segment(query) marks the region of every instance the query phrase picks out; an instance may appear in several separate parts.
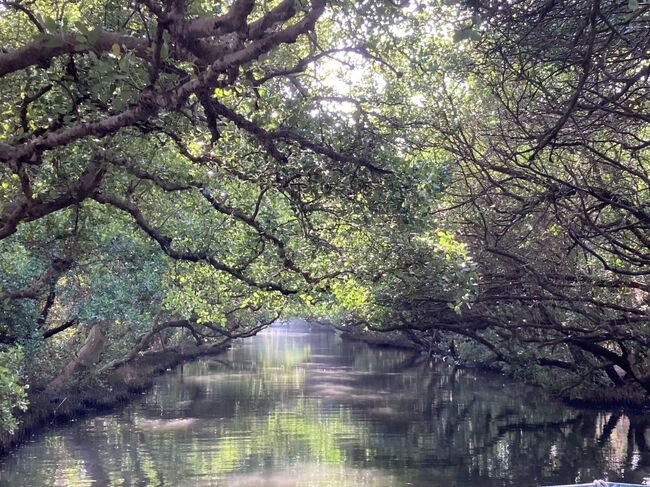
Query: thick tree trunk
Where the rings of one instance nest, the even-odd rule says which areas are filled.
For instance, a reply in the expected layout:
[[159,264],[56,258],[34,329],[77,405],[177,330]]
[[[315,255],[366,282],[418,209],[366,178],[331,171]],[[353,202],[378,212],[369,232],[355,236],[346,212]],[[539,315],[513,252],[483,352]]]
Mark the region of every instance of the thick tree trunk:
[[89,332],[85,342],[74,359],[69,362],[63,370],[48,386],[46,390],[47,393],[56,393],[64,389],[78,374],[92,370],[100,358],[105,346],[106,338],[102,329],[102,325],[98,324],[93,326]]

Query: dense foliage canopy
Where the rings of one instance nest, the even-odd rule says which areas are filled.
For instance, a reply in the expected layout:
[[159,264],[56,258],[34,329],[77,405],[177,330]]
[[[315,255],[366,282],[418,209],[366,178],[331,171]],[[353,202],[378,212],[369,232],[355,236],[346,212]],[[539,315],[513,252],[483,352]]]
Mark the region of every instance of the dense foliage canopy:
[[[649,7],[630,2],[575,1],[571,2],[517,1],[508,4],[479,2],[466,12],[472,16],[461,36],[480,36],[462,67],[469,85],[462,96],[431,97],[434,147],[450,154],[454,161],[451,180],[440,205],[433,210],[462,245],[459,255],[471,260],[466,283],[456,283],[446,292],[432,286],[433,276],[425,267],[426,258],[415,260],[403,286],[388,286],[377,298],[386,308],[388,326],[367,325],[377,329],[415,329],[423,346],[474,361],[488,361],[530,380],[545,383],[565,394],[579,397],[593,388],[614,387],[650,392],[650,364],[648,354],[649,310],[650,162],[648,156]],[[455,109],[449,118],[449,104]]]
[[12,427],[11,406],[23,406],[25,385],[55,395],[82,378],[98,377],[148,351],[181,346],[208,347],[253,334],[285,315],[319,316],[354,334],[378,334],[463,361],[488,363],[576,395],[604,385],[650,391],[649,326],[650,214],[648,143],[649,7],[634,2],[605,0],[482,2],[299,0],[268,1],[142,0],[130,3],[114,1],[3,0],[0,4],[0,276],[0,366],[8,369],[0,384],[1,427]]

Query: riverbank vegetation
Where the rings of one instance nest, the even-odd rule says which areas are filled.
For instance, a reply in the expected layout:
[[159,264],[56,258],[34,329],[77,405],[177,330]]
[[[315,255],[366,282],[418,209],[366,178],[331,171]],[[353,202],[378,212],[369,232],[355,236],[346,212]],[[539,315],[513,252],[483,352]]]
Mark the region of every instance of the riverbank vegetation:
[[644,404],[650,391],[650,254],[650,202],[648,146],[649,6],[636,2],[603,0],[488,2],[294,1],[93,1],[75,2],[9,0],[0,3],[0,307],[0,427],[11,431],[29,393],[57,404],[71,390],[104,383],[113,372],[147,354],[193,347],[225,346],[230,340],[251,335],[285,316],[323,317],[357,336],[379,334],[466,363],[486,364],[578,399],[603,393]]

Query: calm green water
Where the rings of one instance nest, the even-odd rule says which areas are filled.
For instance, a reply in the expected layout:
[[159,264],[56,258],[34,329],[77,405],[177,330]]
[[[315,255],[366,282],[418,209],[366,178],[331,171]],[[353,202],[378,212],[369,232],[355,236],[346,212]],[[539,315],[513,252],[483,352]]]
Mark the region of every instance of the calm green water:
[[0,461],[0,486],[295,486],[380,487],[397,486],[531,486],[589,481],[598,478],[650,484],[650,417],[605,414],[566,408],[533,389],[520,386],[497,377],[455,369],[445,364],[427,366],[405,351],[371,349],[362,344],[343,342],[333,334],[274,329],[237,344],[227,354],[185,366],[161,378],[152,392],[120,412],[48,429]]

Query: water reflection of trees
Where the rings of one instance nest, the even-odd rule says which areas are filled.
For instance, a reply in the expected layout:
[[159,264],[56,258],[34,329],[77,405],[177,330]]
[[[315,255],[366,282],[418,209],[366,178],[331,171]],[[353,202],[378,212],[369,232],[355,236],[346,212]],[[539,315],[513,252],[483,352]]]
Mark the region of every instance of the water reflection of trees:
[[[574,478],[591,479],[605,476],[616,479],[638,467],[638,481],[650,466],[650,454],[645,436],[648,429],[648,418],[641,415],[626,416],[568,409],[542,395],[541,391],[512,384],[499,378],[439,364],[431,368],[414,365],[407,353],[383,352],[363,353],[363,346],[342,355],[353,358],[354,369],[376,371],[371,376],[359,376],[359,383],[350,383],[343,373],[341,377],[361,395],[365,388],[390,391],[391,415],[386,409],[357,403],[353,398],[338,397],[339,401],[351,403],[363,412],[364,419],[376,430],[368,436],[369,443],[357,446],[357,461],[367,461],[367,450],[372,450],[373,465],[406,470],[423,478],[445,480],[458,485],[480,481],[482,485],[502,485],[527,479],[527,483],[571,482]],[[412,366],[404,370],[405,363]]]
[[19,471],[29,472],[30,485],[48,485],[58,478],[58,485],[153,485],[210,482],[216,479],[255,478],[256,472],[292,468],[318,474],[313,465],[326,466],[331,479],[354,478],[358,485],[391,485],[394,477],[396,485],[462,485],[477,484],[488,486],[548,484],[587,480],[604,476],[640,481],[650,466],[647,436],[650,419],[641,415],[606,414],[565,408],[543,396],[539,390],[512,384],[497,376],[479,374],[443,363],[430,365],[407,352],[369,349],[360,344],[342,343],[330,335],[303,337],[264,337],[235,348],[225,362],[205,361],[187,366],[181,375],[165,378],[141,404],[120,414],[89,420],[83,428],[66,428],[29,447],[42,449],[35,454],[49,458],[48,468],[13,465],[10,485],[20,485]]

